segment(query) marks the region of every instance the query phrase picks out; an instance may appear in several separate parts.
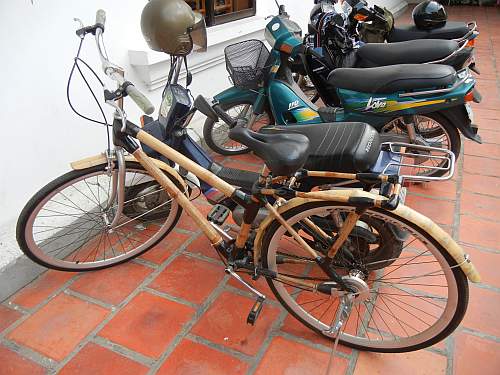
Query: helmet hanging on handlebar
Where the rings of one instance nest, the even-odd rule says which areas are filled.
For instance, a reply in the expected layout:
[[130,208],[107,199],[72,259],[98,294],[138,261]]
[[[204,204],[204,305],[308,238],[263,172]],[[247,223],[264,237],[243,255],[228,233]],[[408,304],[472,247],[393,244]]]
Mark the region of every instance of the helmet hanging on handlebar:
[[186,56],[193,50],[202,52],[206,51],[207,43],[206,28],[204,18],[200,13],[194,12],[188,4],[183,0],[150,0],[144,8],[141,17],[141,27],[143,35],[150,48],[156,51],[168,53],[173,56]]

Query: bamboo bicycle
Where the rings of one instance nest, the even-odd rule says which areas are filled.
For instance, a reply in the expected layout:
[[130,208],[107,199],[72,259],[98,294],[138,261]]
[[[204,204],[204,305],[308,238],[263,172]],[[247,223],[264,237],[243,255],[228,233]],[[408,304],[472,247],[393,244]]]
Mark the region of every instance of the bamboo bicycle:
[[[256,296],[256,301],[247,318],[248,323],[255,324],[265,302],[265,296],[242,279],[237,272],[250,273],[254,279],[265,277],[278,301],[299,321],[320,334],[357,349],[384,352],[406,352],[432,345],[452,333],[464,316],[468,301],[468,280],[479,283],[480,276],[467,256],[451,237],[428,218],[399,203],[399,192],[404,178],[398,175],[352,174],[300,170],[308,155],[308,138],[298,133],[282,136],[257,134],[242,128],[240,135],[266,163],[269,169],[264,168],[251,194],[234,187],[127,120],[125,113],[117,103],[127,94],[146,112],[151,109],[150,102],[119,74],[119,68],[111,63],[103,52],[104,11],[99,11],[96,24],[79,30],[78,35],[95,34],[105,74],[119,83],[118,91],[106,93],[106,102],[115,108],[112,138],[115,148],[113,152],[74,163],[74,170],[49,183],[28,202],[18,221],[17,236],[21,249],[35,262],[51,268],[69,271],[85,271],[109,267],[129,260],[145,252],[165,237],[175,226],[184,209],[206,236],[225,264],[225,271],[234,277]],[[204,216],[190,200],[188,184],[174,168],[145,154],[136,139],[218,190],[244,209],[243,222],[235,239]],[[393,190],[390,198],[355,189],[303,192],[293,190],[293,179],[297,172],[311,176],[392,182]],[[367,262],[367,254],[385,247],[397,247],[399,257]],[[255,227],[256,218],[264,208],[268,215]]]

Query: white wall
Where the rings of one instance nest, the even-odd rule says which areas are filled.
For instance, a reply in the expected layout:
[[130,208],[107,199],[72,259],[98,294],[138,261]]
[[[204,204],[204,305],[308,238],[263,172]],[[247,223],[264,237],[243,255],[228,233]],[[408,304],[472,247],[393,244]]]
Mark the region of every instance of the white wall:
[[[107,49],[112,61],[124,67],[128,78],[147,94],[156,106],[160,102],[161,88],[152,89],[143,84],[138,70],[129,65],[129,50],[148,51],[140,31],[140,14],[146,0],[87,0],[83,1],[49,0],[25,0],[8,1],[0,1],[0,46],[2,53],[0,59],[1,84],[0,101],[3,105],[0,114],[2,130],[3,161],[0,165],[0,268],[8,259],[4,253],[18,253],[14,237],[15,222],[20,211],[29,198],[46,183],[69,170],[68,162],[101,152],[105,148],[106,140],[103,127],[91,124],[73,114],[66,101],[66,83],[79,40],[74,33],[78,25],[72,19],[79,16],[86,25],[94,23],[96,9],[102,8],[107,11],[107,19],[105,37]],[[209,64],[201,73],[196,75],[192,90],[194,94],[213,95],[229,85],[223,63],[213,66]],[[74,103],[81,112],[94,117],[100,114],[81,80],[75,79],[72,92]],[[287,8],[288,13],[305,29],[313,0],[280,0]],[[209,38],[243,38],[247,35],[244,25],[251,21],[238,21],[240,26],[223,25],[210,30]],[[93,40],[89,37],[84,44],[82,57],[101,74]],[[258,0],[256,22],[264,23],[263,17],[277,12],[274,0]],[[160,61],[163,57],[157,56],[150,69],[160,76],[165,74],[165,64]],[[126,98],[126,108],[131,120],[136,122],[140,112]],[[399,2],[398,0],[379,0],[379,4]],[[99,99],[101,94],[99,87],[95,86]],[[109,116],[113,111],[105,109]]]
[[[1,84],[0,101],[3,105],[0,114],[0,122],[3,127],[3,160],[0,170],[0,247],[11,246],[13,223],[23,205],[35,191],[55,177],[67,171],[69,161],[99,152],[105,147],[104,130],[74,116],[66,103],[66,82],[79,40],[74,32],[78,28],[72,17],[80,17],[87,25],[94,22],[96,9],[101,7],[109,10],[106,36],[110,55],[120,64],[127,64],[127,48],[132,43],[140,42],[139,22],[143,1],[109,0],[105,1],[91,0],[79,1],[41,0],[18,0],[0,2],[0,46],[2,53],[0,59]],[[98,113],[79,83],[75,87],[75,103],[82,112],[94,116]],[[95,53],[95,46],[90,39],[85,43],[83,55],[92,66],[98,67]],[[5,233],[11,234],[6,240]]]

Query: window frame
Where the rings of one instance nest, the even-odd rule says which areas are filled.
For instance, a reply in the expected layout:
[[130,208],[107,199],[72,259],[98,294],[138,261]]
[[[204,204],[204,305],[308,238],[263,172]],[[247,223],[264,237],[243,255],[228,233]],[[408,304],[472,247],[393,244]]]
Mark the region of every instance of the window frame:
[[[219,25],[242,19],[251,17],[256,15],[256,6],[257,0],[250,0],[251,8],[220,15],[215,15],[215,4],[216,0],[205,0],[205,18],[207,27],[210,27]],[[228,0],[234,2],[239,0]],[[201,0],[199,0],[201,5]]]

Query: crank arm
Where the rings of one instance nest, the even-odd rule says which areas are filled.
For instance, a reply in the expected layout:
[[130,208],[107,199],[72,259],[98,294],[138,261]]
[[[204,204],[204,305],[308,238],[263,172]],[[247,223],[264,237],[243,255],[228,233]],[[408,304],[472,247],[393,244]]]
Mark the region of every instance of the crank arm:
[[234,278],[249,290],[256,296],[263,299],[264,301],[267,297],[254,288],[244,280],[235,272],[231,266],[230,266],[225,269],[226,273],[230,275]]

